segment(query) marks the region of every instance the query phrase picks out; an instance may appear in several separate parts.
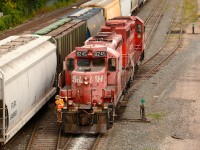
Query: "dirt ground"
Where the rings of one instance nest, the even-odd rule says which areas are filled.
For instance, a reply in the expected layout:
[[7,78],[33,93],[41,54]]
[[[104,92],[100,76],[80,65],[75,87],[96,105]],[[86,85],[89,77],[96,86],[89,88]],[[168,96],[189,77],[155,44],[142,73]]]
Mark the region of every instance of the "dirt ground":
[[[199,58],[194,60],[192,64],[189,68],[186,68],[185,73],[180,77],[179,78],[176,83],[175,90],[171,93],[170,97],[172,98],[179,99],[191,100],[191,108],[187,108],[190,109],[192,113],[188,119],[188,127],[189,133],[191,138],[187,139],[167,137],[161,147],[161,149],[166,150],[200,150],[200,98],[200,90],[199,92],[200,86],[200,59]],[[195,25],[195,34],[192,34],[192,24],[190,24],[186,30],[186,35],[185,33],[184,38],[183,47],[184,47],[190,44],[195,40],[196,40],[200,39],[200,22],[196,22]],[[187,116],[185,110],[182,110],[182,115],[181,115],[183,118]],[[200,51],[200,47],[198,47],[197,51]]]

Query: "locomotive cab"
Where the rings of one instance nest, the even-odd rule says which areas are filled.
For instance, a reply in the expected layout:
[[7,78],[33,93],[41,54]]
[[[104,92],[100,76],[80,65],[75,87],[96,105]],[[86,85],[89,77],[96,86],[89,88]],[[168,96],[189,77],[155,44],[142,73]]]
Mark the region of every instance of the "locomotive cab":
[[[130,60],[134,62],[134,64],[136,64],[144,59],[144,48],[145,50],[144,43],[144,23],[139,17],[135,16],[119,16],[121,17],[116,17],[106,22],[106,24],[102,27],[101,31],[106,32],[111,32],[113,31],[117,33],[122,35],[124,40],[123,45],[123,56],[124,54],[123,61],[123,66],[125,67],[128,65],[129,61]],[[127,56],[129,55],[133,55],[133,57],[131,58]]]
[[114,120],[114,106],[117,102],[115,97],[117,97],[120,90],[119,80],[121,80],[119,68],[121,67],[121,56],[119,50],[113,52],[113,49],[104,45],[105,44],[100,45],[92,44],[93,41],[90,39],[86,45],[82,47],[78,47],[69,55],[66,58],[63,72],[59,76],[60,96],[68,98],[62,111],[62,128],[65,133],[104,133],[111,127]]
[[138,67],[139,62],[143,60],[144,58],[144,25],[143,21],[139,18],[134,16],[119,16],[121,17],[116,17],[112,19],[107,21],[100,31],[105,32],[116,32],[117,34],[121,34],[123,38],[122,49],[122,76],[124,77],[122,83],[122,89],[126,89],[124,91],[128,89],[134,77],[135,71]]

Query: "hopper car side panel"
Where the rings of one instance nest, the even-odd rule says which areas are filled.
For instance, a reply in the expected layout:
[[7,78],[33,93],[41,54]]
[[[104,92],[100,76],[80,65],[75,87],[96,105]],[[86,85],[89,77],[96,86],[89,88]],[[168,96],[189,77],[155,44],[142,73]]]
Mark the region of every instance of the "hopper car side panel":
[[[17,43],[22,45],[13,49],[13,50],[2,55],[2,61],[0,61],[0,69],[1,73],[0,76],[1,80],[0,97],[0,121],[1,119],[0,128],[0,142],[4,144],[8,142],[21,128],[22,126],[26,124],[33,115],[55,94],[56,90],[53,86],[55,77],[56,67],[56,46],[48,41],[51,37],[41,37],[33,35],[27,36],[17,36],[16,40],[13,41],[7,44],[9,45]],[[30,37],[33,37],[32,41],[22,44],[20,44],[24,42],[19,40],[20,38],[25,39]],[[0,50],[4,48],[5,43],[4,45],[0,45]]]
[[141,6],[144,2],[144,0],[138,0],[138,5]]
[[131,0],[120,0],[121,16],[130,16],[131,14]]
[[95,35],[100,31],[101,27],[105,22],[105,20],[101,12],[99,12],[99,13],[94,16],[95,17],[90,18],[87,22],[87,26],[90,33],[90,36],[87,36],[87,39],[90,37]]
[[57,61],[58,61],[57,70],[58,74],[62,69],[63,67],[63,62],[65,57],[71,52],[73,51],[76,46],[80,46],[84,44],[84,42],[86,39],[86,22],[78,19],[74,20],[70,18],[64,18],[44,28],[39,30],[40,31],[35,32],[35,34],[42,35],[46,35],[51,36],[55,38],[57,42]]
[[105,19],[102,13],[103,9],[101,8],[79,8],[75,10],[62,17],[62,18],[66,18],[67,17],[73,19],[77,19],[82,20],[87,22],[87,37],[86,37],[87,39],[92,36],[96,35],[100,30],[102,24],[103,25],[105,23]]
[[59,73],[61,69],[62,71],[63,66],[63,62],[66,56],[74,50],[76,46],[80,46],[83,45],[86,38],[86,22],[81,21],[79,24],[75,25],[67,31],[64,32],[60,35],[55,37],[55,38],[57,42],[57,46],[58,56],[57,54],[58,60],[58,65]]
[[132,12],[137,11],[138,7],[138,0],[131,0],[131,12],[134,13]]

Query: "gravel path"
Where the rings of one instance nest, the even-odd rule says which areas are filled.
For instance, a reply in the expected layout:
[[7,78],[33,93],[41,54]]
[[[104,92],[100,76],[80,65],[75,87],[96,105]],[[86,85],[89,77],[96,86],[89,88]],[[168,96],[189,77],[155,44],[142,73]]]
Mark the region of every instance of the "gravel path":
[[[200,67],[198,67],[200,63],[199,56],[200,58],[200,44],[199,42],[200,34],[191,34],[191,26],[190,24],[184,36],[184,40],[178,51],[172,61],[162,69],[153,77],[149,80],[143,83],[137,92],[133,93],[131,98],[123,115],[126,120],[121,119],[121,121],[115,122],[114,126],[105,137],[107,141],[101,149],[118,150],[116,149],[125,150],[175,150],[179,149],[181,150],[185,149],[186,150],[191,149],[196,150],[200,149],[200,140],[199,136],[200,118],[198,114],[200,113],[200,96],[199,92],[200,84]],[[168,0],[168,6],[158,29],[155,35],[152,43],[148,50],[145,52],[147,58],[161,47],[165,40],[165,36],[169,26],[173,13],[171,6],[175,6],[176,1],[172,1]],[[139,113],[140,99],[142,98],[146,99],[145,105],[147,117],[151,122],[149,123],[139,123],[131,121],[133,119],[140,118]],[[196,33],[200,33],[200,24],[196,23]],[[143,10],[148,14],[148,8]],[[156,2],[156,0],[152,0],[151,3]],[[140,17],[146,16],[144,15]]]

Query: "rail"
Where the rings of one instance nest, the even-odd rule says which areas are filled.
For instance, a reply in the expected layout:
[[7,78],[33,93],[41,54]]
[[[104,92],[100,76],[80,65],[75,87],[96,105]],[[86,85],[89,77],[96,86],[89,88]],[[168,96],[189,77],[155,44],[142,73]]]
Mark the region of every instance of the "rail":
[[[155,29],[156,30],[161,19],[164,11],[164,9],[167,3],[168,2],[164,0],[160,0],[159,2],[151,13],[145,21],[145,27],[146,25],[145,34],[146,34],[145,37],[146,37],[145,42],[146,48],[148,47],[152,38],[150,38],[154,33]],[[151,26],[149,22],[152,21],[153,21]],[[148,30],[147,28],[146,24],[147,25],[148,23]],[[156,17],[156,21],[155,19]]]
[[[135,86],[130,89],[129,92],[130,94],[127,95],[128,98],[131,94],[133,92],[141,85],[141,83],[147,79],[151,78],[156,72],[158,72],[161,67],[165,62],[169,61],[169,58],[174,54],[181,44],[182,40],[182,38],[183,30],[186,25],[187,24],[184,24],[184,11],[185,4],[179,3],[176,4],[179,6],[181,5],[182,10],[180,11],[176,8],[174,9],[174,13],[173,14],[175,15],[172,20],[170,29],[169,29],[166,41],[160,49],[152,56],[147,60],[140,66],[140,70],[137,75],[136,78],[136,80],[134,80],[134,84]],[[176,37],[174,38],[176,39],[172,38],[169,37],[172,29],[176,28],[175,27],[179,29],[181,31],[175,36],[174,35],[171,37]],[[182,18],[180,18],[178,23],[176,22],[172,22],[176,19],[173,19],[177,16],[182,16]],[[172,42],[176,44],[173,45],[171,44]],[[175,12],[175,11],[179,11],[177,12]]]

